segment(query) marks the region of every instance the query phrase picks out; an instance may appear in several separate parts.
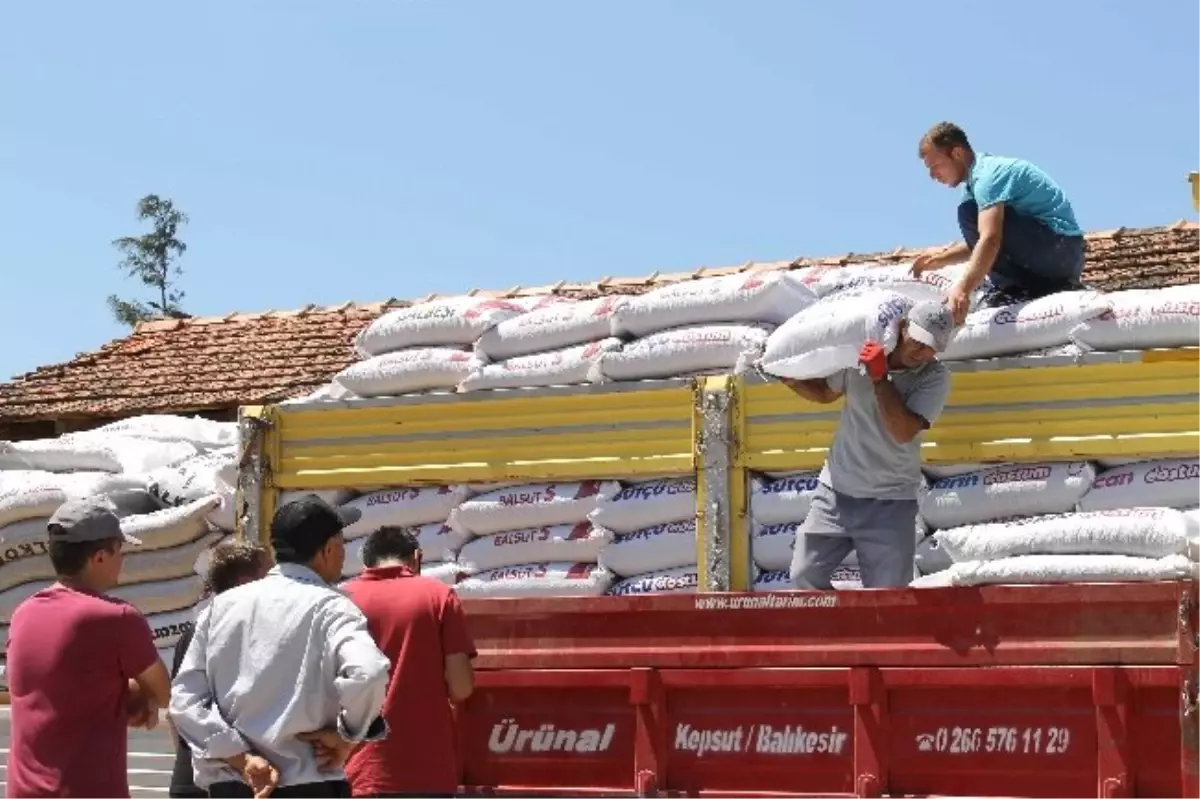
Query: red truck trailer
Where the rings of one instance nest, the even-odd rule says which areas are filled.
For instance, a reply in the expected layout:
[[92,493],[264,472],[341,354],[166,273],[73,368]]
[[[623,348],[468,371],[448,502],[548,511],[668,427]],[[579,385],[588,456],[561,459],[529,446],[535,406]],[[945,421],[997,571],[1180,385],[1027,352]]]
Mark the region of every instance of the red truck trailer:
[[464,788],[471,795],[558,796],[1098,796],[1197,797],[1196,584],[1187,582],[1113,585],[1009,586],[892,591],[812,592],[578,599],[466,600],[480,655],[476,692],[458,713]]

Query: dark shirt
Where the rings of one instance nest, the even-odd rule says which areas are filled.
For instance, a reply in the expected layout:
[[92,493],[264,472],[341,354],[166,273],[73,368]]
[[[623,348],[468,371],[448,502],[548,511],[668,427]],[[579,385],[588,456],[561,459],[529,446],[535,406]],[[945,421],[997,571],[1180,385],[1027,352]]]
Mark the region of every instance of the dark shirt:
[[[182,737],[176,735],[176,755],[170,783],[170,795],[179,797],[186,796],[206,796],[206,792],[200,790],[194,783],[191,750]],[[189,626],[180,637],[175,647],[171,673],[172,679],[177,674],[185,654],[193,638],[194,626]]]

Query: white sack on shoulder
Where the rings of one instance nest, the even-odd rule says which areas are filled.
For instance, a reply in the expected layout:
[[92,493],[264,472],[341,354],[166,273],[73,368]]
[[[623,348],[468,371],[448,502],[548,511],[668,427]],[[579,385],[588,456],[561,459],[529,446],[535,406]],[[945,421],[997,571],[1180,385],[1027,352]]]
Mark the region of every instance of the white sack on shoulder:
[[694,519],[696,512],[696,482],[694,477],[658,479],[625,485],[616,495],[600,504],[588,517],[592,522],[617,533],[631,533],[654,525]]
[[1191,537],[1196,528],[1182,512],[1164,508],[1138,508],[1040,516],[997,523],[944,529],[934,535],[941,549],[955,562],[997,560],[1025,555],[1072,554],[1105,554],[1155,558],[1189,553]]
[[94,432],[114,434],[163,442],[182,441],[204,450],[238,445],[238,431],[236,422],[219,422],[202,418],[168,414],[147,414],[119,420],[96,428]]
[[622,577],[697,564],[696,526],[693,520],[656,525],[624,535],[618,536],[600,552],[599,561],[605,568]]
[[780,324],[813,302],[816,298],[797,275],[782,270],[750,272],[673,283],[632,298],[616,310],[613,321],[613,334],[641,337],[672,328],[734,322]]
[[464,572],[471,574],[504,567],[530,563],[553,562],[596,563],[602,549],[614,538],[610,531],[595,527],[589,522],[581,522],[574,525],[565,525],[501,532],[483,536],[466,543],[458,553],[457,562]]
[[433,300],[390,311],[376,319],[356,336],[355,347],[360,356],[368,357],[416,347],[470,346],[489,329],[502,322],[529,311],[556,298],[495,299],[465,296],[458,296]]
[[715,324],[710,325],[676,328],[647,335],[628,344],[618,351],[605,353],[600,361],[604,377],[610,380],[623,381],[658,379],[692,375],[700,372],[731,371],[737,373],[745,370],[760,356],[770,333],[770,326],[756,324]]
[[760,365],[764,372],[772,375],[797,379],[811,379],[827,377],[840,371],[857,367],[860,349],[868,339],[876,340],[889,352],[896,347],[899,324],[914,304],[912,299],[897,292],[880,289],[870,289],[835,294],[821,300],[797,314],[770,335]]
[[455,590],[464,597],[502,598],[596,596],[602,595],[612,583],[612,575],[599,565],[592,563],[555,563],[527,564],[490,570],[463,579],[455,585]]
[[1108,309],[1108,300],[1100,293],[1089,291],[1060,292],[1037,299],[1008,306],[981,309],[970,313],[944,353],[939,357],[944,361],[988,358],[1015,354],[1069,343],[1071,332],[1081,323],[1098,316]]
[[1088,490],[1095,476],[1094,466],[1087,462],[1007,464],[968,474],[937,480],[920,499],[920,515],[929,526],[936,529],[975,524],[1012,517],[1071,512]]
[[608,296],[580,302],[562,302],[554,303],[503,321],[481,335],[475,345],[475,351],[493,362],[536,353],[553,351],[612,337],[612,318],[615,310],[629,300],[621,296]]
[[819,487],[819,472],[802,472],[767,481],[755,479],[751,483],[750,508],[753,519],[760,524],[768,525],[786,522],[802,522],[807,516],[812,497]]
[[1095,477],[1091,488],[1078,504],[1081,511],[1156,507],[1181,508],[1195,504],[1200,494],[1200,458],[1186,458],[1143,462],[1102,471]]
[[943,571],[915,579],[910,585],[915,588],[928,587],[1011,584],[1107,583],[1169,581],[1197,579],[1197,565],[1185,556],[1177,555],[1156,559],[1118,555],[1030,555],[991,561],[973,561],[958,563]]
[[599,365],[602,355],[622,349],[621,340],[611,337],[603,340],[559,350],[515,357],[496,363],[477,366],[458,386],[459,392],[465,393],[480,390],[572,385],[599,381],[602,377]]
[[336,376],[336,380],[359,396],[366,398],[396,396],[434,390],[452,390],[482,363],[475,355],[463,349],[444,347],[426,347],[394,351],[351,364]]
[[463,486],[424,486],[402,487],[368,493],[345,503],[344,507],[356,510],[360,513],[360,519],[345,528],[344,533],[347,540],[365,536],[383,527],[414,527],[435,523],[441,524],[467,496],[469,491]]
[[625,596],[655,594],[688,594],[697,592],[699,584],[699,572],[696,565],[660,570],[632,577],[619,581],[609,589],[608,594],[618,596]]
[[1120,291],[1105,295],[1111,308],[1098,316],[1083,322],[1072,331],[1072,338],[1085,347],[1101,351],[1136,350],[1193,346],[1200,345],[1200,284],[1192,283],[1187,285],[1158,289]]
[[603,502],[620,491],[620,484],[614,481],[587,480],[579,482],[553,483],[515,486],[472,497],[454,509],[446,522],[461,532],[480,535],[511,530],[576,523],[582,521]]

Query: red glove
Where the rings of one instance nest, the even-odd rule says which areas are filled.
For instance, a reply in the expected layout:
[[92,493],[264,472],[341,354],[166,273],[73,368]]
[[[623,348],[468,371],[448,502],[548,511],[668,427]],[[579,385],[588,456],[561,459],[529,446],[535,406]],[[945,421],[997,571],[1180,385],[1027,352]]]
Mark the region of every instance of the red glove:
[[881,345],[875,341],[868,339],[861,349],[859,356],[859,362],[873,382],[880,382],[888,376],[887,354]]

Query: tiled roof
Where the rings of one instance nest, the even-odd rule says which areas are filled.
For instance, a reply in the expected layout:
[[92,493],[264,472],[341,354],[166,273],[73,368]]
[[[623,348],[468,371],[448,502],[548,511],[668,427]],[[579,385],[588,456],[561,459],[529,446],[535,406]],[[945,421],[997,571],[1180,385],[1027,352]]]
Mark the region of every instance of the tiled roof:
[[[391,300],[380,303],[323,307],[142,323],[131,335],[60,365],[42,367],[0,387],[0,421],[122,416],[148,412],[191,411],[276,401],[306,394],[327,383],[333,375],[356,359],[351,346],[354,335],[385,310],[406,305],[410,301]],[[1119,230],[1088,234],[1087,282],[1103,290],[1177,285],[1198,281],[1200,233],[1196,224],[1182,221],[1167,227]],[[762,263],[629,278],[605,278],[592,282],[468,292],[480,296],[517,296],[553,294],[582,298],[611,294],[636,294],[672,282],[762,268],[784,269],[823,264],[870,262],[894,263],[910,259],[920,251],[901,248],[888,253],[854,254],[829,258],[803,258],[790,262]]]

